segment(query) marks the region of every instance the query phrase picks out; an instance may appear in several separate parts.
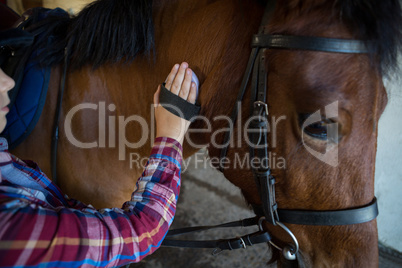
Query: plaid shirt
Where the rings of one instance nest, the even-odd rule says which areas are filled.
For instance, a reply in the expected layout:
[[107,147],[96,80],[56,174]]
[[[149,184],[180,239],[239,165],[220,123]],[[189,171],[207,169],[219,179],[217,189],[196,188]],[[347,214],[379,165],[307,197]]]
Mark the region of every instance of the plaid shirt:
[[172,222],[175,212],[177,199],[179,194],[182,156],[182,147],[177,141],[167,138],[157,138],[145,169],[130,200],[120,208],[105,209],[97,210],[76,200],[70,199],[42,173],[35,163],[28,161],[23,162],[7,152],[7,142],[0,137],[0,166],[1,170],[0,187],[0,267],[113,267],[139,261],[156,250],[160,245]]

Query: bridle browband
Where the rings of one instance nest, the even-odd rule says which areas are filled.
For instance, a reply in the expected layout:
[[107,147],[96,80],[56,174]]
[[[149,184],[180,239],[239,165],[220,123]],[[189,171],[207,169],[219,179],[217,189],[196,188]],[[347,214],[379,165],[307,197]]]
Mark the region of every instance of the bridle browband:
[[353,40],[307,36],[274,35],[264,34],[258,34],[253,36],[252,42],[251,46],[259,48],[282,49],[308,50],[313,51],[354,54],[359,53],[367,53],[369,52],[365,43],[359,40]]
[[[214,254],[223,250],[241,248],[255,244],[250,240],[250,236],[254,237],[259,235],[258,242],[269,242],[276,248],[282,251],[285,258],[290,261],[295,261],[299,247],[296,237],[283,223],[303,225],[328,226],[358,224],[371,221],[377,217],[378,213],[377,201],[375,197],[370,203],[364,206],[339,210],[331,210],[327,211],[279,209],[275,197],[275,179],[272,175],[270,167],[264,166],[256,167],[251,164],[253,174],[259,193],[263,205],[252,205],[257,217],[231,223],[214,226],[187,228],[169,231],[162,245],[177,247],[215,247]],[[268,124],[268,107],[266,99],[267,91],[267,74],[265,58],[266,49],[282,49],[315,51],[333,53],[345,53],[350,54],[369,53],[366,42],[358,40],[341,39],[305,36],[279,35],[264,34],[264,28],[272,14],[275,6],[275,1],[268,2],[258,34],[254,35],[251,44],[252,49],[238,94],[236,103],[241,103],[251,77],[251,92],[250,115],[252,119],[250,123],[249,140],[255,145],[250,147],[250,160],[256,157],[262,160],[268,158],[267,128]],[[205,230],[213,228],[248,226],[251,224],[259,226],[259,232],[246,236],[232,239],[209,241],[193,241],[171,240],[170,237],[185,233]],[[294,245],[281,248],[272,243],[270,235],[261,227],[264,220],[273,225],[279,226],[286,231],[293,241]],[[224,159],[227,154],[232,128],[224,136],[224,147],[221,152],[220,159]],[[231,115],[231,123],[235,123],[238,113],[238,105],[234,105]],[[224,165],[220,165],[221,172]]]

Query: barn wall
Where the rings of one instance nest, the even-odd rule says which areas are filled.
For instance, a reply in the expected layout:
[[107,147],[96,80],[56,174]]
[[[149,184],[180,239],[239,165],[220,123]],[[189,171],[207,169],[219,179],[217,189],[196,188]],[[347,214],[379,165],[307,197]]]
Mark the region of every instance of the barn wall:
[[60,7],[68,11],[69,13],[74,14],[78,12],[85,6],[89,3],[93,1],[94,0],[68,0],[70,1],[62,0],[43,0],[43,4],[45,7],[52,8]]
[[93,1],[94,0],[68,0],[70,1],[64,0],[8,0],[7,5],[11,7],[14,10],[21,14],[27,9],[30,8],[44,5],[42,6],[49,8],[53,8],[60,7],[68,11],[69,13],[74,14],[80,11],[84,6]]
[[[402,252],[402,200],[401,196],[402,192],[402,76],[398,79],[394,79],[390,81],[385,81],[389,99],[388,104],[379,122],[379,126],[376,168],[376,194],[378,199],[380,214],[378,218],[379,238],[380,242],[401,252]],[[400,65],[402,70],[402,58],[401,56]]]

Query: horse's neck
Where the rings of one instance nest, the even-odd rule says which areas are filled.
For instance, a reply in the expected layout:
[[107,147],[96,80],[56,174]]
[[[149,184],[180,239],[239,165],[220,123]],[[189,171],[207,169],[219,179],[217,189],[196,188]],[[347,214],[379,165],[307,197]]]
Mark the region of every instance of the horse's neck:
[[[203,2],[193,6],[186,1],[177,1],[177,6],[171,5],[156,12],[155,22],[156,28],[156,35],[162,40],[156,40],[158,53],[161,61],[174,63],[183,60],[187,60],[201,81],[200,100],[202,107],[202,113],[212,124],[212,128],[216,129],[222,122],[218,122],[213,118],[218,115],[229,115],[236,102],[236,98],[251,49],[250,44],[252,36],[258,29],[264,9],[257,1],[231,1],[217,1],[210,3]],[[204,142],[208,142],[211,138],[207,135],[197,136]],[[171,7],[174,19],[167,16]],[[201,121],[193,126],[203,128]],[[169,54],[164,53],[169,50]]]

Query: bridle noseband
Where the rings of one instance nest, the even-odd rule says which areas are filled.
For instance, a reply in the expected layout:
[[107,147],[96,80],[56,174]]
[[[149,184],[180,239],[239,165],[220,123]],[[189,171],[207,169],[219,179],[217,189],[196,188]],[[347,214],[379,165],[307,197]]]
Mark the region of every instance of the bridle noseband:
[[[267,130],[268,126],[267,81],[267,75],[265,53],[267,49],[282,49],[316,51],[332,53],[346,53],[351,54],[368,53],[367,44],[359,40],[338,39],[306,36],[274,35],[264,34],[264,26],[267,25],[275,6],[275,0],[268,3],[258,34],[254,35],[251,45],[252,49],[237,98],[237,103],[241,103],[248,85],[251,77],[251,90],[250,117],[252,117],[249,130],[249,139],[254,145],[249,147],[250,159],[256,158],[263,160],[268,158]],[[271,168],[263,165],[257,167],[251,165],[253,174],[259,193],[263,205],[252,206],[257,216],[243,221],[257,221],[260,228],[260,234],[266,233],[262,227],[262,222],[266,221],[273,225],[279,226],[286,231],[293,241],[293,245],[282,248],[272,243],[270,234],[263,237],[276,248],[281,250],[286,260],[295,261],[299,247],[296,237],[283,223],[303,225],[328,226],[358,224],[371,221],[376,218],[378,214],[377,201],[375,197],[369,204],[361,207],[339,210],[328,211],[280,209],[276,203],[275,194],[275,179],[271,173]],[[197,241],[170,240],[169,237],[183,233],[187,233],[188,229],[192,231],[204,230],[204,227],[194,227],[170,231],[162,245],[191,247],[191,244]],[[217,243],[213,244],[221,250],[232,249],[231,243],[237,243],[239,248],[246,248],[245,238],[223,241],[224,247]],[[226,157],[232,132],[228,131],[225,135],[223,144],[227,145],[222,149],[220,157],[222,160]],[[238,113],[238,105],[234,105],[231,115],[231,123],[235,123]],[[230,222],[229,227],[242,226],[242,220],[234,224]],[[226,227],[224,225],[208,226],[207,229],[218,227]],[[197,247],[202,247],[202,242],[208,241],[198,241]]]

